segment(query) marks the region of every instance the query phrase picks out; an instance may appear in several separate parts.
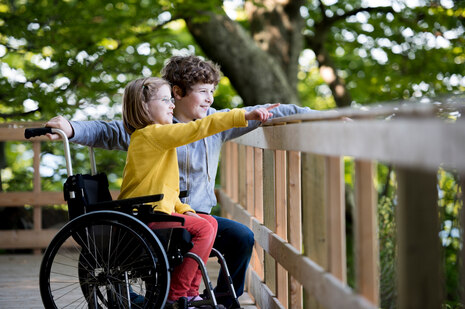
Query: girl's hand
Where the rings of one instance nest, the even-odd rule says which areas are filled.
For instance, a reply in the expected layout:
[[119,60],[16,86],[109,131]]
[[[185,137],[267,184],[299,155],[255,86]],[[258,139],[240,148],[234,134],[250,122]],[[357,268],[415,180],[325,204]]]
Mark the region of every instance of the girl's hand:
[[204,218],[202,218],[195,213],[190,211],[188,211],[183,214],[189,216],[190,216],[202,219]]
[[280,105],[280,103],[276,103],[269,106],[265,108],[261,107],[245,113],[245,119],[248,120],[257,120],[262,122],[266,122],[273,114],[269,111],[275,108]]

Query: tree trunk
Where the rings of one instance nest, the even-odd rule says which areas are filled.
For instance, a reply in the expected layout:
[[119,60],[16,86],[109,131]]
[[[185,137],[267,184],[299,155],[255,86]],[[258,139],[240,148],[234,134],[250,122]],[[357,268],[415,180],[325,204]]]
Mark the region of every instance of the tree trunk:
[[205,13],[208,19],[186,19],[188,28],[196,41],[210,59],[220,64],[223,72],[230,80],[235,89],[244,101],[245,106],[273,102],[300,104],[295,86],[289,81],[287,72],[283,70],[282,62],[278,61],[269,54],[261,49],[247,32],[237,23],[226,16],[210,13]]

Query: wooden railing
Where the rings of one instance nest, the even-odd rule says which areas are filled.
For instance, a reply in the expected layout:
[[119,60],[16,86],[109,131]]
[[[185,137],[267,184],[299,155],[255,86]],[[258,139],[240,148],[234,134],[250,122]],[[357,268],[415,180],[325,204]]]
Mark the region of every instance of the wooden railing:
[[[23,123],[14,123],[0,124],[0,142],[7,142],[22,141],[25,143],[32,143],[32,147],[34,155],[33,160],[33,190],[29,192],[0,192],[0,207],[33,207],[33,229],[25,230],[0,230],[0,249],[34,249],[37,254],[41,249],[46,248],[54,236],[59,231],[56,229],[42,229],[42,208],[46,206],[65,204],[62,191],[56,192],[46,191],[42,191],[41,186],[40,168],[41,156],[41,142],[51,142],[45,137],[37,137],[27,141],[24,137],[24,130],[28,127],[41,127],[42,123],[21,122]],[[118,196],[118,191],[111,191],[114,197]]]
[[[248,276],[248,290],[260,308],[373,308],[380,308],[380,276],[377,211],[377,193],[375,186],[376,162],[388,163],[394,165],[397,182],[397,308],[441,308],[444,293],[442,261],[439,231],[437,176],[438,168],[453,168],[461,175],[465,170],[465,121],[459,118],[456,122],[445,118],[465,112],[463,104],[415,104],[391,105],[364,110],[345,109],[280,118],[225,145],[222,153],[221,170],[221,189],[217,192],[223,215],[245,224],[253,230],[256,242]],[[355,186],[354,229],[355,289],[347,286],[347,274],[344,160],[348,155],[354,159]],[[465,225],[462,211],[462,230]],[[462,285],[465,280],[462,268]],[[447,114],[454,109],[456,114]]]

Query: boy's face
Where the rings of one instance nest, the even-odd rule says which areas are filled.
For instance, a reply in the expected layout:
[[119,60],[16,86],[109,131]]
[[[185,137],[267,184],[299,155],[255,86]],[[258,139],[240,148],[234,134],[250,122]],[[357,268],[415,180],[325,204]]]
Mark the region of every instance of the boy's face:
[[177,119],[182,122],[186,122],[191,121],[197,119],[201,119],[205,117],[207,113],[208,109],[214,101],[213,96],[215,89],[215,84],[208,84],[200,83],[194,85],[191,91],[182,97],[179,92],[179,88],[173,87],[174,97],[176,101],[174,113]]

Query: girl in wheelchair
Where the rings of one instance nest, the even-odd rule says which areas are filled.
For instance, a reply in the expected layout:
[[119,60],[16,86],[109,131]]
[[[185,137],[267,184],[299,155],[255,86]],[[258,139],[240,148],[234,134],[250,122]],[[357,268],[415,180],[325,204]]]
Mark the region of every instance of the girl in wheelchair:
[[[183,217],[185,221],[184,227],[192,236],[193,247],[191,251],[199,256],[206,264],[215,239],[217,228],[217,221],[211,216],[198,214],[188,205],[181,202],[179,198],[179,176],[176,147],[182,146],[234,127],[243,127],[247,125],[247,120],[258,120],[264,122],[272,115],[269,111],[276,105],[247,112],[241,109],[234,109],[228,112],[219,112],[199,120],[187,123],[172,124],[173,117],[174,101],[171,96],[171,88],[168,82],[160,78],[150,77],[135,80],[129,83],[125,89],[123,99],[123,118],[125,129],[131,136],[123,177],[121,192],[118,199],[124,199],[146,195],[164,193],[164,198],[160,201],[152,204],[154,211],[165,213],[169,215]],[[187,258],[174,269],[168,296],[168,304],[185,303],[199,299],[199,288],[202,277],[194,260]],[[149,223],[149,228],[154,229],[172,227],[180,224],[175,222]]]

